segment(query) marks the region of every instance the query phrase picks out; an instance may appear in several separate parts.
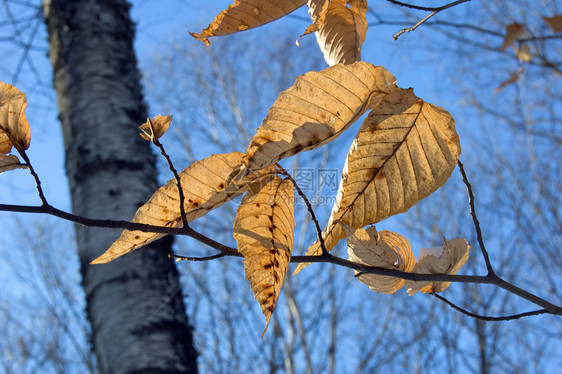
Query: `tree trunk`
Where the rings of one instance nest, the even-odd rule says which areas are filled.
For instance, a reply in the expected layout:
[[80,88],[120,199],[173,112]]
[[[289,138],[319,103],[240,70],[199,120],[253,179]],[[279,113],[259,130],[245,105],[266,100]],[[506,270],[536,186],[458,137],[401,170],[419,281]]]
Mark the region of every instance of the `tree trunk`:
[[[129,17],[129,4],[124,0],[44,0],[44,13],[49,35],[50,52],[66,154],[66,170],[71,192],[73,213],[92,218],[131,219],[139,205],[145,202],[157,187],[156,179],[155,158],[148,143],[139,137],[137,127],[147,119],[133,47],[134,27]],[[87,313],[93,330],[93,344],[99,373],[188,373],[197,371],[196,354],[192,342],[192,333],[186,317],[178,274],[174,265],[167,257],[172,239],[157,242],[106,265],[89,265],[90,261],[105,251],[118,236],[120,232],[103,229],[90,229],[77,226],[76,231],[83,283],[87,301]]]

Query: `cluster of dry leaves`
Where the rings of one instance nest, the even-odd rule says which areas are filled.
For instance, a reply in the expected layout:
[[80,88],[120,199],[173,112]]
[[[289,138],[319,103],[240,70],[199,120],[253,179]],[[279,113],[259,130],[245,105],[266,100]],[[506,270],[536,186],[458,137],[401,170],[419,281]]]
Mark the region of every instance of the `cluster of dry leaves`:
[[[505,26],[505,33],[503,43],[498,49],[500,51],[505,51],[510,47],[512,48],[518,60],[524,63],[526,63],[532,60],[535,54],[532,50],[530,43],[518,42],[518,41],[527,34],[526,28],[522,23],[515,22]],[[552,17],[542,17],[544,24],[554,33],[558,33],[562,31],[562,15],[557,15]],[[521,66],[519,69],[511,73],[508,79],[504,81],[495,89],[495,93],[501,91],[504,87],[517,82],[524,71],[524,66]]]
[[[208,38],[254,28],[279,18],[306,4],[313,21],[303,35],[314,32],[329,67],[319,72],[309,72],[297,78],[293,86],[281,93],[252,139],[245,153],[215,154],[194,163],[179,174],[183,196],[183,212],[188,223],[238,196],[243,195],[234,224],[234,237],[243,256],[246,276],[266,318],[266,330],[277,301],[293,251],[294,213],[294,184],[281,171],[277,162],[292,155],[321,146],[335,139],[361,116],[368,113],[348,152],[335,203],[322,236],[324,247],[329,252],[344,238],[348,237],[348,253],[350,260],[379,267],[419,273],[455,274],[468,258],[468,243],[463,239],[446,240],[443,247],[415,261],[410,245],[402,236],[391,232],[377,232],[374,227],[363,228],[405,211],[443,185],[451,175],[460,154],[460,145],[453,120],[449,113],[416,97],[412,90],[397,87],[394,77],[383,68],[361,61],[361,46],[365,38],[367,1],[358,0],[306,1],[302,0],[238,0],[217,16],[207,29],[193,36],[209,45]],[[25,118],[25,95],[10,85],[2,84],[0,91],[0,172],[22,166],[15,155],[7,155],[13,145],[21,154],[29,145],[29,127]],[[179,227],[183,225],[180,196],[176,179],[172,179],[139,208],[132,221],[166,227]],[[393,293],[406,284],[408,292],[439,292],[449,285],[443,282],[406,282],[400,279],[363,273],[357,278],[376,292]],[[91,263],[96,264],[106,263],[158,239],[162,234],[125,230],[107,251]],[[171,116],[157,116],[141,126],[142,137],[153,141],[164,134],[171,121]],[[318,239],[306,250],[306,255],[321,255],[324,249]],[[295,273],[309,265],[300,264]]]
[[[447,112],[416,97],[411,89],[402,89],[396,86],[394,77],[386,70],[361,61],[361,47],[367,32],[367,1],[334,1],[307,1],[312,22],[303,35],[314,32],[329,68],[319,72],[310,72],[297,78],[293,86],[281,93],[252,139],[245,153],[216,154],[196,162],[180,173],[186,219],[190,222],[236,197],[244,194],[234,222],[234,237],[243,256],[246,276],[269,324],[293,251],[294,213],[294,185],[279,169],[277,162],[300,152],[313,149],[332,141],[364,114],[368,113],[348,153],[335,204],[323,235],[324,248],[329,251],[347,236],[349,258],[359,263],[409,272],[455,274],[468,258],[468,244],[463,238],[446,241],[440,253],[426,256],[416,263],[409,242],[398,234],[384,231],[378,234],[374,227],[362,228],[407,210],[446,182],[456,165],[461,150],[453,119]],[[306,1],[253,1],[236,1],[218,15],[206,30],[191,35],[209,45],[209,38],[254,28],[279,18],[306,4]],[[182,227],[179,193],[176,180],[172,179],[138,210],[132,221],[169,227]],[[395,278],[367,274],[358,276],[359,280],[378,292],[393,293],[405,284],[409,292],[438,292],[447,287],[447,283],[409,282]],[[117,241],[101,256],[91,263],[105,263],[159,238],[161,234],[125,230]],[[169,125],[170,117],[156,117],[143,125],[143,137],[150,139],[162,135],[161,127]],[[322,255],[322,246],[319,239],[306,250],[306,255]],[[300,263],[295,273],[309,265]]]

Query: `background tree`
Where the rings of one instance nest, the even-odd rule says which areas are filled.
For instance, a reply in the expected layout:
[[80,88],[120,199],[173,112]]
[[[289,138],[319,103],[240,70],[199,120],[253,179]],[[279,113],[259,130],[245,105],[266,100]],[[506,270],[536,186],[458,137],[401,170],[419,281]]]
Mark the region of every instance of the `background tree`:
[[[133,46],[134,29],[129,17],[129,4],[125,1],[52,1],[44,1],[45,20],[49,34],[50,53],[65,144],[66,168],[72,199],[73,212],[79,215],[98,218],[115,217],[127,219],[156,186],[155,159],[148,146],[137,134],[137,127],[146,116]],[[171,240],[161,241],[132,257],[116,264],[103,267],[90,267],[89,262],[114,239],[116,233],[105,230],[88,230],[76,226],[83,285],[86,294],[88,318],[91,322],[93,345],[96,354],[98,371],[110,373],[154,372],[173,373],[196,372],[196,365],[191,330],[186,317],[176,269],[162,254],[170,251]]]

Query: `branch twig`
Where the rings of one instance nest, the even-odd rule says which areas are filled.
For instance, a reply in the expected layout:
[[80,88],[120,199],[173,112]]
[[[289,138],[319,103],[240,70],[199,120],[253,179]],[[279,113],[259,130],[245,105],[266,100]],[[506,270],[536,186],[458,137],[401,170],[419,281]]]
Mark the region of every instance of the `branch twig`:
[[386,0],[394,4],[412,9],[420,10],[425,11],[430,11],[431,13],[419,21],[414,25],[410,27],[403,29],[399,31],[393,35],[393,40],[397,40],[399,36],[407,32],[413,31],[418,27],[436,14],[449,8],[453,7],[462,3],[470,1],[471,0],[458,0],[440,7],[426,7],[409,4],[394,0]]
[[464,167],[462,163],[459,158],[457,164],[462,177],[463,182],[467,189],[468,198],[470,213],[474,224],[478,242],[485,261],[486,267],[488,272],[488,276],[495,277],[496,275],[493,269],[487,250],[486,250],[480,226],[476,213],[474,201],[474,197],[471,185],[465,172]]
[[448,305],[454,309],[470,317],[482,320],[489,321],[508,321],[530,316],[537,315],[545,314],[549,313],[546,309],[542,309],[529,312],[521,313],[513,315],[496,317],[484,316],[473,313],[466,310],[456,305],[444,297],[439,295],[435,293],[430,294]]

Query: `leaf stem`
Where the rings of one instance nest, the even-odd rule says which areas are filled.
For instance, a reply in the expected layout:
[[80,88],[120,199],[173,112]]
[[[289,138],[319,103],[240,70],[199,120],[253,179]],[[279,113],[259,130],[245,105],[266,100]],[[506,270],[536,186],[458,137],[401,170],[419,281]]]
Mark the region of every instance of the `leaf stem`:
[[307,197],[304,193],[300,188],[297,183],[292,177],[278,162],[276,165],[280,170],[282,174],[286,176],[293,184],[299,195],[304,201],[307,207],[307,209],[315,226],[322,251],[322,255],[325,256],[329,254],[325,246],[324,240],[320,226],[313,209],[311,204]]
[[[185,201],[185,197],[183,191],[179,174],[175,168],[171,159],[165,150],[163,145],[159,142],[158,138],[154,137],[153,136],[152,141],[155,146],[158,147],[162,155],[166,160],[169,169],[173,174],[175,179],[179,194],[180,213],[181,215],[182,223],[184,227],[190,227],[187,219],[184,205]],[[151,119],[148,120],[151,121]]]

